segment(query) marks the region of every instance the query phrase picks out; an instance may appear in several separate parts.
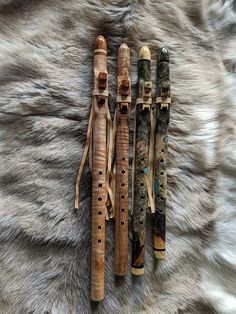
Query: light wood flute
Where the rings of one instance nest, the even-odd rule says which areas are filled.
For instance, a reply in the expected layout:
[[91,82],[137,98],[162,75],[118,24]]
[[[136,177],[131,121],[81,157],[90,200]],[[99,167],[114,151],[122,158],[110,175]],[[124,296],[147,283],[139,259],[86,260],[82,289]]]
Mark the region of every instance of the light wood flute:
[[144,271],[145,239],[146,235],[146,211],[148,207],[148,199],[146,181],[148,171],[150,171],[148,168],[150,126],[150,111],[152,103],[151,94],[152,85],[151,78],[151,54],[149,49],[147,46],[143,46],[139,51],[138,70],[138,98],[136,101],[136,121],[135,150],[135,160],[134,183],[133,210],[133,232],[132,255],[132,265],[131,272],[135,275],[142,275]]
[[168,137],[168,129],[170,113],[170,105],[171,101],[170,94],[169,65],[169,55],[167,49],[163,47],[160,50],[159,59],[157,65],[157,71],[156,116],[157,117],[155,135],[155,148],[154,171],[155,175],[154,180],[155,202],[154,227],[154,241],[153,245],[154,255],[157,259],[165,259],[165,245],[166,223],[166,213],[167,191],[167,159]]
[[118,49],[117,70],[117,97],[116,101],[117,105],[116,112],[116,179],[115,214],[115,275],[120,276],[126,275],[128,271],[128,179],[129,151],[129,118],[131,103],[131,85],[129,73],[130,71],[130,50],[126,44],[122,44]]
[[94,54],[94,83],[93,98],[94,118],[92,155],[92,226],[91,239],[92,243],[91,254],[91,300],[96,301],[101,301],[104,297],[104,274],[105,252],[105,230],[106,208],[106,170],[107,158],[106,137],[108,106],[108,84],[107,61],[107,45],[103,36],[98,36],[96,40]]

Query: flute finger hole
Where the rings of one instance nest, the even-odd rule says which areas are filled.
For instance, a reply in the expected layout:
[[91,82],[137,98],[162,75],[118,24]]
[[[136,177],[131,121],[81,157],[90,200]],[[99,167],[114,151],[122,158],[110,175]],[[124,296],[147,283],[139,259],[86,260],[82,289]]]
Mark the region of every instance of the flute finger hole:
[[102,215],[102,212],[100,211],[99,210],[98,215]]
[[98,187],[102,187],[102,183],[100,183],[99,182]]
[[121,225],[124,225],[124,222],[121,222]]
[[122,161],[125,161],[125,158],[122,158]]
[[144,222],[140,221],[140,225],[144,224],[142,223]]
[[123,212],[126,210],[123,208],[120,210]]
[[125,183],[122,183],[121,186],[125,186]]
[[143,212],[143,208],[141,208],[140,211]]
[[98,239],[98,243],[101,243],[101,239]]
[[122,174],[125,174],[125,170],[122,170]]
[[99,171],[99,175],[102,175],[102,171]]
[[123,199],[126,197],[123,195],[120,197]]
[[160,150],[163,152],[164,152],[164,149]]
[[100,197],[99,196],[98,201],[102,201],[102,198]]
[[164,160],[162,159],[159,161],[164,162]]
[[101,226],[98,226],[98,229],[101,229]]
[[140,186],[144,186],[144,183],[140,183]]
[[161,176],[162,175],[165,173],[161,172]]

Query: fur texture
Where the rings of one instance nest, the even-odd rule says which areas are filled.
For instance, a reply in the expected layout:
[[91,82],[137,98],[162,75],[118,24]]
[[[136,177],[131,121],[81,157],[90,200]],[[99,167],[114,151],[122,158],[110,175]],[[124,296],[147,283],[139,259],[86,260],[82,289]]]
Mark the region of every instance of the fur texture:
[[[204,0],[200,1],[186,0],[135,0],[118,1],[2,0],[0,6],[0,237],[1,244],[0,312],[4,314],[22,314],[132,313],[183,314],[218,313],[231,314],[236,313],[236,228],[235,198],[236,152],[235,136],[236,132],[236,77],[235,73],[236,55],[236,1]],[[106,298],[101,304],[91,304],[89,291],[90,283],[90,176],[86,166],[82,181],[80,211],[75,211],[73,206],[75,177],[84,147],[92,86],[92,60],[94,41],[98,34],[102,34],[107,38],[109,49],[109,60],[110,108],[114,112],[116,55],[119,44],[125,42],[132,48],[132,79],[134,100],[137,75],[137,51],[141,45],[146,44],[151,48],[153,61],[153,82],[155,87],[156,59],[158,47],[165,45],[170,50],[172,91],[168,176],[169,188],[167,219],[167,260],[156,264],[152,255],[151,218],[148,219],[148,245],[146,255],[146,274],[141,278],[128,277],[117,282],[113,274],[114,240],[114,225],[112,221],[107,223],[106,270]]]

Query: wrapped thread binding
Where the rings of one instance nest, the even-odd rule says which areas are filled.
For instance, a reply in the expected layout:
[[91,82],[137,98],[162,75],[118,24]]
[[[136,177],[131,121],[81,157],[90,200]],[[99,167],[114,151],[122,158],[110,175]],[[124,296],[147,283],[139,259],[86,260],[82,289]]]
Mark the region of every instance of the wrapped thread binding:
[[[106,216],[106,220],[108,220],[114,216],[114,182],[113,184],[114,178],[114,166],[112,170],[112,165],[114,150],[115,126],[113,129],[113,124],[109,110],[108,109],[107,118],[107,157],[108,155],[107,161],[106,182],[107,194],[106,201],[107,211]],[[92,151],[93,139],[92,139],[94,115],[94,106],[92,101],[91,109],[90,111],[87,131],[87,135],[86,142],[84,150],[80,164],[76,180],[75,191],[75,200],[74,205],[76,209],[79,209],[79,201],[80,183],[84,168],[85,164],[88,155],[89,153],[89,169],[92,174]]]

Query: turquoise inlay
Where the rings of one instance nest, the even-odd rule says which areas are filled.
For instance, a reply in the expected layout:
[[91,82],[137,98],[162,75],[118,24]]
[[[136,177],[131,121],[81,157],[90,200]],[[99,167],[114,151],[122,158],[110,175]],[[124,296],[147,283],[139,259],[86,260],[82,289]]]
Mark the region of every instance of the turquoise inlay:
[[147,174],[149,172],[148,167],[145,167],[143,170],[144,174]]
[[168,136],[165,136],[163,139],[164,142],[167,143],[168,143]]
[[155,193],[158,193],[159,189],[159,184],[158,179],[159,178],[155,177],[154,182],[154,189]]

